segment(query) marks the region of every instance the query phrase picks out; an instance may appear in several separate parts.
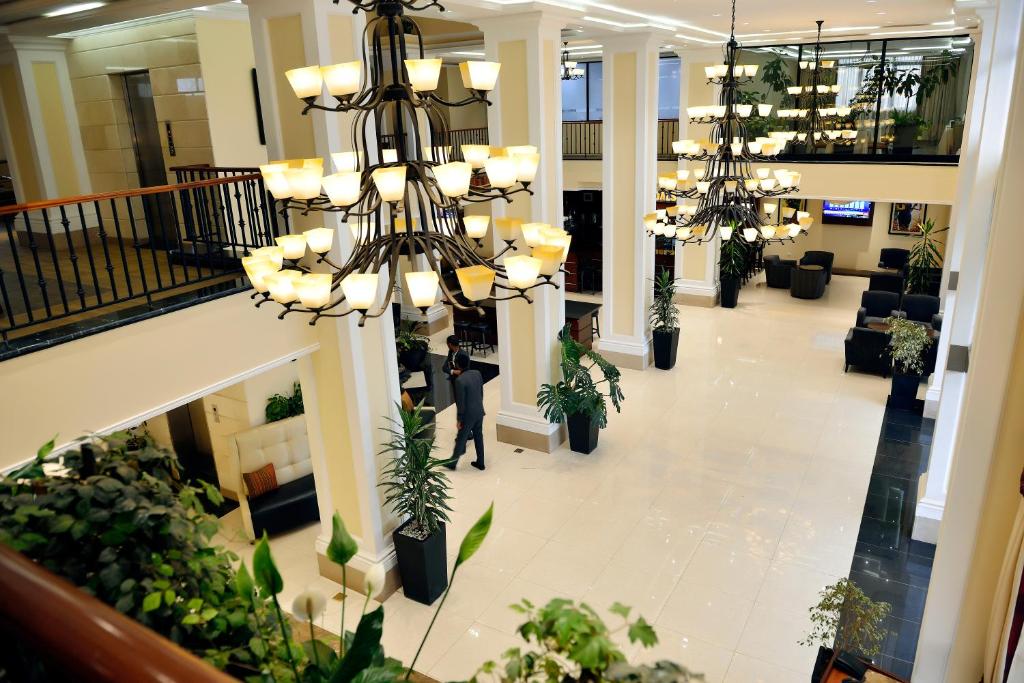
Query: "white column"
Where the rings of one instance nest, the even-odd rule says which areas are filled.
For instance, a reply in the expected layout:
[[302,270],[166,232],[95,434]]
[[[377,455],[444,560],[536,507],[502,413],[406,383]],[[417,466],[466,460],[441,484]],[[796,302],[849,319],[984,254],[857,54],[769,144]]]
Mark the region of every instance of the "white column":
[[654,239],[641,228],[643,215],[654,211],[656,203],[656,179],[658,40],[652,32],[612,36],[601,40],[604,47],[603,103],[603,298],[600,351],[616,364],[635,369],[645,369],[651,361],[648,311],[653,292]]
[[[502,62],[497,88],[491,95],[492,106],[488,107],[489,134],[491,146],[530,144],[539,148],[541,163],[536,182],[530,186],[534,196],[517,195],[511,205],[499,200],[491,204],[492,215],[562,226],[562,217],[561,81],[559,75],[561,30],[566,20],[564,15],[546,11],[507,15],[478,22],[484,33],[487,60]],[[497,303],[501,397],[501,407],[496,419],[498,441],[546,452],[554,450],[564,439],[560,425],[550,424],[535,406],[539,385],[559,380],[557,334],[564,325],[564,278],[560,274],[555,280],[560,287],[543,286],[529,292],[533,304],[520,300]],[[495,254],[506,246],[495,237]],[[529,253],[521,240],[516,245],[520,253]]]
[[[1001,150],[996,159],[987,159],[988,150],[982,150],[977,179],[988,178],[994,191],[987,206],[979,206],[966,246],[952,343],[972,346],[970,370],[962,376],[962,407],[958,414],[946,511],[941,524],[915,661],[914,681],[960,683],[981,678],[994,588],[1014,513],[1019,503],[1020,444],[1013,439],[1017,425],[1007,423],[1008,400],[1015,388],[1012,369],[1019,366],[1019,334],[1024,295],[1024,270],[1020,266],[1020,255],[1024,250],[1024,232],[1020,230],[1019,192],[1024,183],[1024,162],[1018,152],[1024,143],[1024,45],[1022,41],[1022,2],[1001,2],[994,22],[984,27],[996,33],[984,121],[981,142]],[[941,399],[943,407],[952,394],[947,383]],[[990,124],[989,113],[1004,117]],[[965,322],[961,318],[968,309],[973,312]],[[1012,104],[1007,118],[1002,106]]]
[[1016,22],[1021,6],[1012,4],[1001,7],[998,16],[994,9],[977,9],[983,24],[978,56],[979,66],[969,113],[969,128],[965,134],[967,163],[959,178],[953,225],[953,244],[947,255],[951,271],[959,274],[956,290],[946,290],[943,329],[939,342],[936,367],[940,391],[928,390],[932,398],[939,393],[935,427],[924,494],[917,504],[913,538],[934,543],[943,514],[960,415],[964,405],[966,373],[947,368],[950,345],[971,348],[985,264],[998,172],[1009,150],[1003,148],[1011,108],[1009,84],[1016,73]]
[[[383,505],[378,486],[382,461],[380,444],[385,440],[383,430],[396,415],[400,392],[392,316],[390,311],[358,328],[358,315],[320,320],[316,325],[321,348],[300,368],[303,387],[315,396],[309,428],[317,491],[351,517],[346,522],[359,543],[359,553],[350,566],[349,581],[355,589],[361,587],[363,573],[374,564],[383,563],[391,578],[397,572],[391,533],[402,521]],[[313,64],[326,65],[360,58],[365,15],[326,0],[295,0],[286,4],[273,0],[248,0],[270,159],[321,156],[330,164],[330,153],[350,148],[351,115],[317,111],[301,116],[303,105],[291,91],[283,74],[286,69]],[[334,213],[322,213],[303,218],[293,213],[292,228],[295,232],[317,224],[337,229],[335,244],[330,254],[333,262],[342,264],[353,247],[353,235]],[[322,575],[340,579],[324,555],[331,533],[331,512],[322,501],[321,533],[316,542]],[[381,272],[382,288],[387,278],[386,269]]]

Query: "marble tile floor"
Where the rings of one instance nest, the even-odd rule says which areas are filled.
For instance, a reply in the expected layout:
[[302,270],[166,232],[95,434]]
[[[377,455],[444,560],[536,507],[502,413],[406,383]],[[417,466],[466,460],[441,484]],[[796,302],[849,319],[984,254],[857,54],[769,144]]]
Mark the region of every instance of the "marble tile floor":
[[[807,301],[790,298],[788,291],[765,288],[763,277],[743,289],[737,309],[683,307],[679,363],[673,371],[623,371],[624,403],[622,414],[612,414],[596,451],[588,457],[571,453],[566,446],[549,455],[498,444],[489,428],[486,473],[470,468],[466,459],[452,478],[454,512],[448,534],[450,563],[464,533],[493,500],[495,507],[494,527],[481,552],[462,570],[417,668],[440,680],[465,680],[485,660],[516,644],[518,619],[506,606],[525,597],[539,603],[557,595],[584,600],[605,614],[615,600],[631,606],[655,625],[662,641],[653,652],[626,648],[636,662],[668,657],[706,674],[708,683],[807,683],[816,651],[797,644],[809,628],[808,610],[822,587],[848,574],[854,557],[889,386],[881,377],[843,372],[843,340],[854,319],[866,279],[836,275],[823,300]],[[272,545],[281,562],[288,598],[311,585],[333,595],[338,587],[317,576],[313,545],[319,529],[315,526],[274,539]],[[408,600],[399,592],[387,599],[384,643],[389,654],[409,660],[433,610]],[[454,441],[454,410],[438,414],[438,446],[445,453]],[[499,409],[500,377],[485,386],[489,427]],[[340,608],[333,603],[323,626],[336,631]],[[252,551],[236,534],[230,545],[246,558]],[[443,349],[444,332],[431,339],[434,352]]]

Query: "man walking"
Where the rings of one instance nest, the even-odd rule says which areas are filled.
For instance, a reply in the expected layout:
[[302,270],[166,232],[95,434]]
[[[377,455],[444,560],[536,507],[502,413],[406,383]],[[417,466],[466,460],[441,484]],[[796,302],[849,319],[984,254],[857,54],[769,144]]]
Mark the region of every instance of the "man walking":
[[454,378],[453,383],[457,413],[457,424],[458,428],[453,455],[447,467],[452,470],[456,469],[460,457],[465,454],[468,438],[473,437],[476,454],[476,459],[471,465],[480,470],[485,470],[483,424],[485,414],[483,402],[483,379],[479,370],[469,369],[470,360],[467,354],[455,354],[453,374]]
[[468,361],[468,354],[461,349],[459,337],[450,334],[447,339],[448,354],[443,365],[443,371],[447,378],[451,381],[455,380],[456,360],[457,356],[464,356]]

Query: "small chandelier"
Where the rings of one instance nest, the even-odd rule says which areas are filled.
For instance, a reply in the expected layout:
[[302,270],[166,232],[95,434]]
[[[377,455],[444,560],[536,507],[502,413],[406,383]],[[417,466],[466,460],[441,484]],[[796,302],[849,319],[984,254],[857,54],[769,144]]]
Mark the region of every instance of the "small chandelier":
[[578,66],[578,62],[571,60],[568,48],[568,42],[564,42],[561,54],[560,74],[561,80],[578,80],[583,79],[585,74],[584,69]]
[[[839,146],[847,146],[856,143],[857,130],[842,128],[842,121],[851,114],[853,108],[836,106],[835,101],[841,87],[837,84],[824,84],[823,74],[835,68],[835,60],[821,60],[821,30],[824,20],[817,20],[817,36],[813,60],[799,61],[801,71],[810,71],[811,85],[788,87],[787,91],[797,103],[797,108],[778,110],[777,115],[783,119],[792,119],[797,122],[798,130],[772,133],[795,146],[802,146],[807,153],[813,153],[815,149],[822,149],[831,144]],[[802,99],[807,106],[799,107]]]
[[[373,14],[365,24],[362,60],[327,66],[308,66],[285,73],[297,97],[305,103],[303,115],[312,110],[354,113],[352,139],[356,150],[331,154],[335,172],[325,175],[323,158],[274,162],[260,167],[267,188],[278,204],[287,224],[289,211],[339,213],[354,237],[354,248],[337,264],[328,255],[336,238],[334,229],[318,228],[276,238],[277,245],[256,250],[242,261],[260,305],[272,300],[285,307],[278,317],[294,313],[308,314],[312,325],[323,317],[342,317],[359,311],[360,325],[389,311],[402,257],[422,257],[429,269],[405,273],[406,294],[422,312],[441,300],[459,309],[481,311],[478,301],[521,298],[530,301],[527,291],[542,286],[559,287],[554,280],[568,256],[570,237],[564,230],[547,225],[500,218],[494,220],[494,229],[506,246],[491,258],[478,253],[490,226],[490,216],[464,215],[465,205],[496,200],[511,202],[516,193],[529,193],[540,163],[537,147],[527,146],[493,149],[486,145],[462,145],[458,152],[451,148],[449,132],[441,108],[485,103],[496,82],[501,64],[474,60],[460,64],[461,78],[470,95],[458,102],[445,101],[436,93],[443,61],[424,57],[420,29],[403,11],[441,6],[434,0],[349,0],[356,8]],[[405,35],[416,37],[419,52],[410,59]],[[510,255],[521,236],[532,253]],[[325,85],[333,103],[320,103]],[[381,273],[387,276],[384,295],[380,297]],[[415,122],[426,120],[425,131]]]
[[687,114],[691,123],[712,124],[711,142],[681,140],[673,142],[673,150],[681,161],[704,161],[704,167],[696,170],[680,169],[673,175],[658,177],[658,198],[664,201],[696,199],[695,205],[679,204],[644,216],[643,225],[648,234],[667,238],[682,243],[707,243],[719,236],[725,241],[737,235],[749,243],[767,243],[789,241],[806,232],[811,223],[810,215],[801,217],[784,226],[771,225],[770,216],[778,206],[761,200],[798,192],[802,174],[782,169],[754,168],[754,164],[770,161],[784,149],[786,142],[775,135],[750,139],[744,121],[752,116],[767,117],[772,110],[769,104],[739,104],[739,86],[751,82],[759,66],[738,64],[739,46],[735,38],[735,0],[732,4],[732,32],[725,48],[725,64],[705,67],[707,82],[722,87],[718,105],[687,107]]

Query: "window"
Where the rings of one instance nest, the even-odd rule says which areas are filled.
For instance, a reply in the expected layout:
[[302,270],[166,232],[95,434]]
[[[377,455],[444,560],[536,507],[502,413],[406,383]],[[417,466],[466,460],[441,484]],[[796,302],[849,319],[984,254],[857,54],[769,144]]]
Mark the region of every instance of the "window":
[[[578,64],[585,71],[584,79],[562,81],[562,120],[567,122],[590,121],[601,121],[603,117],[603,63],[598,61]],[[677,57],[659,59],[658,90],[658,103],[659,119],[677,119],[679,115],[679,101],[680,63]]]
[[678,57],[660,58],[659,63],[658,88],[658,119],[679,119],[680,81],[680,61]]

